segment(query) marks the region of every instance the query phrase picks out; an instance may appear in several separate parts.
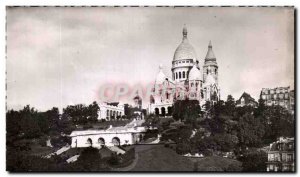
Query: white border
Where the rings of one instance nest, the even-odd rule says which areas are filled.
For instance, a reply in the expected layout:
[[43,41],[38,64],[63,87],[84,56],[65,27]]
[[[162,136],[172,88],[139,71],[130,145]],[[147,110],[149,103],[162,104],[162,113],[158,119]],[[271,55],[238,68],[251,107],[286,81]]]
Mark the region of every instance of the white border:
[[[5,68],[6,64],[5,59],[5,6],[12,5],[17,6],[21,6],[25,5],[28,6],[32,5],[41,6],[65,6],[63,5],[72,6],[80,6],[103,5],[110,6],[117,5],[121,6],[128,5],[140,5],[138,6],[147,5],[153,6],[158,5],[169,5],[173,6],[177,5],[194,6],[219,6],[223,5],[230,6],[285,6],[294,6],[299,8],[299,1],[295,0],[239,0],[241,1],[224,0],[220,1],[220,0],[177,0],[145,0],[141,1],[135,0],[131,1],[127,0],[103,0],[99,1],[91,0],[72,0],[68,1],[58,0],[3,0],[0,3],[0,33],[1,35],[0,46],[0,110],[1,114],[0,119],[1,130],[0,139],[1,144],[0,149],[0,162],[1,176],[5,176],[12,175],[6,172],[6,157],[5,153],[6,145],[6,141],[5,137],[6,133],[5,114],[5,97],[6,93],[5,88]],[[79,176],[88,176],[91,174],[70,174],[65,173],[61,174],[54,174],[57,176],[75,175]],[[136,175],[142,175],[140,174],[109,174],[111,176],[123,175],[127,176]],[[216,174],[202,174],[196,173],[192,175],[199,175],[210,176]],[[237,174],[219,174],[223,176],[228,175],[242,175],[239,173]],[[151,176],[161,176],[166,174],[151,174]],[[297,141],[297,155],[299,152],[299,144]],[[247,174],[247,176],[255,176],[258,174]],[[34,174],[37,176],[41,176],[46,174]],[[299,120],[297,120],[297,127],[299,127]],[[299,51],[299,44],[297,47],[297,51]],[[99,173],[99,175],[108,175],[108,174],[103,174]],[[299,167],[297,163],[297,168],[299,172]],[[299,100],[299,94],[296,99]],[[299,69],[299,61],[297,67]],[[179,174],[183,176],[187,174]],[[300,160],[297,157],[297,162]],[[299,27],[297,31],[299,33]],[[299,78],[298,74],[296,78]],[[297,103],[297,109],[299,106]],[[27,175],[33,175],[32,173]],[[173,174],[168,174],[169,175],[175,175]]]

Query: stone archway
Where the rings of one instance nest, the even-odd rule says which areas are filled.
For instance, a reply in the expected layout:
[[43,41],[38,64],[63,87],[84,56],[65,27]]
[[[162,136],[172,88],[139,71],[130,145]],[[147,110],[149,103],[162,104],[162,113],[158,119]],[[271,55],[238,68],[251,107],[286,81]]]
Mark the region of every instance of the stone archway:
[[161,110],[161,115],[164,116],[166,115],[166,111],[165,107],[162,107]]
[[93,143],[91,138],[88,138],[87,141],[87,143],[91,148]]
[[155,115],[159,115],[159,108],[155,108]]
[[98,140],[98,142],[100,146],[101,147],[105,146],[105,142],[104,138],[100,137]]
[[112,144],[115,146],[120,146],[120,139],[118,137],[114,137],[112,140]]
[[168,107],[167,108],[168,115],[172,115],[173,113],[173,107],[170,106]]

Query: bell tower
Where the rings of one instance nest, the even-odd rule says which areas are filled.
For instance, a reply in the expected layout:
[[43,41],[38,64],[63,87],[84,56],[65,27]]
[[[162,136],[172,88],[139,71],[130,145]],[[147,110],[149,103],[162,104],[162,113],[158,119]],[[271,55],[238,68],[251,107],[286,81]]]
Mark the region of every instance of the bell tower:
[[216,81],[216,85],[218,85],[218,66],[216,60],[216,58],[212,49],[212,44],[210,40],[208,47],[207,55],[206,55],[204,64],[203,69],[203,81],[206,82],[207,76],[209,74],[211,74],[215,80]]

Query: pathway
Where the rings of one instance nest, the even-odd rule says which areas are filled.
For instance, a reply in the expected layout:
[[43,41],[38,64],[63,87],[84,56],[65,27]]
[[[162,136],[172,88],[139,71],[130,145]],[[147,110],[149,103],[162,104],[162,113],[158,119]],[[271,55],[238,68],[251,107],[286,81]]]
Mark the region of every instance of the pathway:
[[138,153],[135,153],[135,158],[131,164],[129,166],[121,168],[114,168],[111,170],[116,171],[129,171],[135,167],[138,161],[139,157]]
[[54,155],[59,155],[64,152],[70,149],[72,147],[68,144],[65,146],[64,146],[56,151],[57,152],[54,152],[46,156],[45,157],[45,158],[49,158]]
[[78,157],[81,155],[75,155],[66,160],[67,163],[72,163],[78,160]]
[[116,152],[118,154],[125,154],[123,153],[127,152],[122,149],[116,146],[107,146],[107,148],[114,152]]

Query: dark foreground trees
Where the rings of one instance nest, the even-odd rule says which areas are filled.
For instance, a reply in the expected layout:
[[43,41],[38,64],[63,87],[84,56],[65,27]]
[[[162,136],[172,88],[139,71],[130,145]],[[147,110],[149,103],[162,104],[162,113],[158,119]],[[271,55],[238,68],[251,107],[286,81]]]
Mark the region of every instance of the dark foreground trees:
[[[23,108],[24,109],[18,111],[12,110],[7,111],[6,116],[6,141],[7,157],[7,169],[10,171],[48,171],[53,168],[57,169],[50,159],[43,159],[39,157],[41,153],[49,151],[46,146],[46,141],[51,138],[51,143],[57,148],[63,146],[67,143],[70,143],[70,139],[65,136],[61,136],[61,135],[70,133],[75,127],[74,123],[79,123],[76,116],[71,117],[69,113],[74,113],[68,108],[61,116],[57,107],[44,112],[40,112],[28,105]],[[99,107],[96,102],[94,102],[88,106],[84,106],[85,108],[79,111],[86,113],[83,117],[88,121],[95,122],[98,117],[98,111]],[[42,165],[46,163],[50,164],[50,166]]]
[[173,117],[175,120],[179,120],[183,121],[184,120],[188,121],[192,121],[199,117],[199,116],[201,109],[200,104],[199,106],[199,101],[195,100],[179,100],[175,102],[174,106]]
[[87,106],[83,104],[72,105],[68,106],[64,109],[63,110],[63,116],[66,117],[71,120],[75,124],[85,124],[89,122],[96,122],[98,118],[99,106],[97,103],[98,102],[93,102],[93,103]]
[[[189,126],[188,131],[192,133],[185,134],[180,126],[176,128],[171,128],[163,133],[162,140],[172,140],[177,143],[176,153],[182,154],[200,152],[204,154],[210,154],[214,152],[235,152],[237,156],[246,153],[242,159],[245,163],[243,168],[247,171],[265,170],[265,163],[266,161],[264,152],[248,152],[247,149],[258,149],[265,146],[269,146],[269,143],[276,141],[280,136],[295,137],[294,122],[294,115],[290,114],[287,110],[279,106],[265,106],[261,100],[257,108],[245,106],[246,107],[236,107],[232,96],[228,96],[227,102],[219,101],[217,104],[206,106],[210,108],[203,117],[198,113],[199,109],[196,105],[197,103],[184,100],[175,104],[174,119],[179,120],[184,120],[185,126]],[[246,163],[246,160],[253,161],[257,160],[257,164]],[[192,135],[194,130],[196,133]]]
[[240,160],[242,163],[243,171],[249,172],[253,172],[266,171],[266,162],[268,161],[267,158],[267,153],[263,151],[262,151],[251,150],[243,154],[243,156],[239,157],[238,160]]

